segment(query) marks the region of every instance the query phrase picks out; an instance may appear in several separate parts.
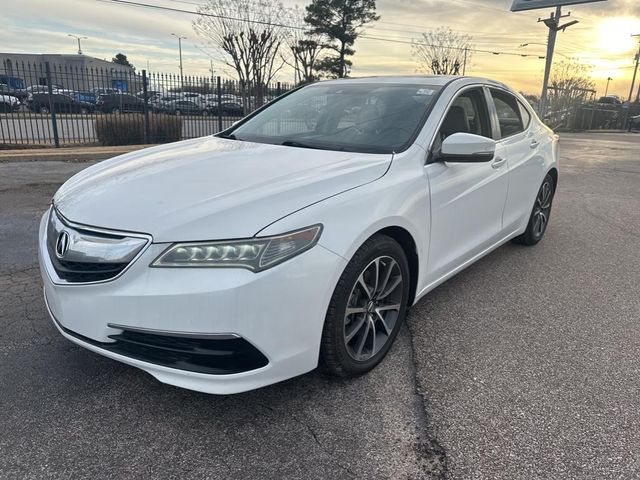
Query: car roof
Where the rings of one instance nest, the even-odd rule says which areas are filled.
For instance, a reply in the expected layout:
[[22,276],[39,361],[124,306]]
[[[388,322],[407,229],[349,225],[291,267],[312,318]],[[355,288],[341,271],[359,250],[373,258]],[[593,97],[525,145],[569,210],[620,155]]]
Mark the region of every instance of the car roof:
[[445,86],[453,82],[457,82],[463,84],[480,83],[508,88],[510,88],[500,82],[481,77],[461,76],[435,75],[408,75],[404,76],[381,76],[359,77],[331,80],[320,82],[322,84],[358,83],[363,84],[373,83],[390,84],[422,85]]

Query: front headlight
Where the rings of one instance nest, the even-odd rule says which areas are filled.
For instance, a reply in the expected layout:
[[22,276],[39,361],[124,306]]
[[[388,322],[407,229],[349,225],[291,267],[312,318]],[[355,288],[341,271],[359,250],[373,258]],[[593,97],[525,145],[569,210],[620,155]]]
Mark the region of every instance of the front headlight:
[[154,267],[207,267],[244,268],[257,272],[270,268],[287,260],[313,247],[319,239],[322,229],[322,225],[316,225],[277,236],[227,241],[199,243],[186,243],[174,244],[164,251],[150,266]]

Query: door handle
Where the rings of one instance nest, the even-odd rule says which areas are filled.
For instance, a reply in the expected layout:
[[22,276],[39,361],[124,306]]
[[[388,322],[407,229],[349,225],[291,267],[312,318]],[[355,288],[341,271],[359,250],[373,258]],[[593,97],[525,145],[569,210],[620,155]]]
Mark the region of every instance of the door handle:
[[533,149],[537,148],[540,144],[537,140],[532,140],[531,145],[530,143],[530,148]]
[[501,167],[506,163],[506,159],[505,158],[497,157],[492,163],[492,168],[497,169]]

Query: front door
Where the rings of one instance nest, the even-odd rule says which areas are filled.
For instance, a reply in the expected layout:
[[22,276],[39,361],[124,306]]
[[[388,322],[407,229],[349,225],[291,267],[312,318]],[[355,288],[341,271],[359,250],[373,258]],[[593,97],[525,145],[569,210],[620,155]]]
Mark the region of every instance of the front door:
[[[502,217],[508,190],[508,170],[506,160],[506,149],[498,144],[493,161],[480,163],[451,163],[436,161],[425,166],[430,188],[431,210],[431,238],[427,271],[430,284],[454,273],[467,262],[500,240],[503,233]],[[446,137],[459,132],[476,134],[490,138],[494,136],[491,124],[486,94],[482,87],[474,87],[461,92],[451,105],[433,144],[432,151],[437,152]]]

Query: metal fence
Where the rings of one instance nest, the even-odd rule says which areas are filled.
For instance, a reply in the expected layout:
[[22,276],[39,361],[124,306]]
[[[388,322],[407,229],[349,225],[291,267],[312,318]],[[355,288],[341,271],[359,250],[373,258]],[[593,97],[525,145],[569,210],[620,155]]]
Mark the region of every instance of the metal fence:
[[221,131],[262,105],[291,89],[292,85],[280,83],[253,85],[219,77],[184,76],[143,71],[71,67],[46,63],[39,64],[14,64],[11,72],[0,72],[0,143],[10,147],[38,145],[42,146],[99,145],[102,140],[96,128],[97,123],[105,123],[126,128],[134,117],[142,127],[142,140],[148,144],[158,140],[150,132],[154,117],[167,116],[180,117],[181,122],[174,122],[181,130],[175,138],[186,139],[208,135]]
[[549,112],[545,117],[545,123],[555,130],[561,131],[606,130],[628,130],[635,126],[635,122],[634,117],[640,116],[640,104],[613,105],[594,102],[579,104],[569,108]]

